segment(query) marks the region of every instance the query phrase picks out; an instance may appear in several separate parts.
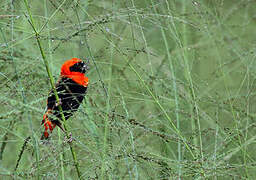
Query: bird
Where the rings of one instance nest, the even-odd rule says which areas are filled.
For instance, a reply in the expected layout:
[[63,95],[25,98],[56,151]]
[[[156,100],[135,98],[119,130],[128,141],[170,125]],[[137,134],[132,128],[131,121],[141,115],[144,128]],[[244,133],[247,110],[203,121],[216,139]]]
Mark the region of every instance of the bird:
[[59,98],[59,102],[57,102],[56,97],[53,90],[51,90],[48,96],[47,100],[47,104],[46,111],[43,116],[42,124],[44,127],[44,131],[41,137],[41,140],[45,140],[49,138],[54,128],[57,126],[65,132],[63,128],[61,123],[62,119],[60,110],[58,106],[62,106],[62,111],[66,121],[77,111],[85,96],[89,82],[89,78],[85,74],[89,68],[87,63],[78,58],[73,58],[64,62],[61,67],[60,77],[55,86]]

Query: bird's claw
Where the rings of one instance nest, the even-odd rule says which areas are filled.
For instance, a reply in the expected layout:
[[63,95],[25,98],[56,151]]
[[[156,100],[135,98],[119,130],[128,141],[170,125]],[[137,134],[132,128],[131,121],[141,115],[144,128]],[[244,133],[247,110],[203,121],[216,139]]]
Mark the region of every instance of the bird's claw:
[[69,136],[65,136],[64,141],[64,142],[71,143],[73,142],[72,133],[71,132],[67,135]]

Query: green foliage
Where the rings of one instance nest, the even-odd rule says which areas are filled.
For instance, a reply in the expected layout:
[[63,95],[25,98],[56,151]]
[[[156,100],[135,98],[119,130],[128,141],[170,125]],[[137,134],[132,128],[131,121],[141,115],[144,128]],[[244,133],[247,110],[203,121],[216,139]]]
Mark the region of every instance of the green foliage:
[[[64,61],[73,57],[77,57],[90,62],[90,69],[87,76],[91,79],[86,97],[78,112],[66,122],[74,140],[72,145],[76,154],[83,179],[238,179],[255,179],[255,152],[254,148],[255,136],[254,84],[255,46],[255,2],[242,0],[238,2],[218,0],[196,1],[153,0],[143,1],[93,1],[49,0],[35,1],[27,0],[40,41],[51,71],[57,82],[61,65]],[[0,179],[56,179],[77,179],[77,174],[65,134],[56,128],[48,145],[39,141],[42,131],[41,121],[45,110],[47,95],[51,88],[50,83],[36,39],[35,33],[30,23],[30,15],[23,1],[3,1],[0,5],[0,139]],[[35,137],[27,143],[26,148],[22,149],[25,139],[29,136]],[[19,167],[14,171],[21,150]]]

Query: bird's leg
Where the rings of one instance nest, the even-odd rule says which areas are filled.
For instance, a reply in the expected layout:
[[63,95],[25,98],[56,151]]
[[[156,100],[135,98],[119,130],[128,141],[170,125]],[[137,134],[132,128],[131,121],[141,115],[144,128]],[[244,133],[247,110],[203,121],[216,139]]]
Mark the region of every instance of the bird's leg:
[[61,123],[59,122],[61,121],[55,121],[55,123],[65,134],[66,132]]
[[[64,137],[64,142],[66,142],[71,143],[73,140],[71,131],[67,136]],[[62,125],[58,120],[56,124],[66,135],[66,132]]]
[[64,141],[64,142],[71,143],[73,142],[72,133],[71,132],[67,135],[69,136],[65,136]]
[[[64,142],[71,143],[72,143],[73,139],[72,137],[72,133],[70,132],[69,134],[64,137]],[[55,124],[66,134],[67,134],[65,129],[63,127],[60,121],[54,121]]]

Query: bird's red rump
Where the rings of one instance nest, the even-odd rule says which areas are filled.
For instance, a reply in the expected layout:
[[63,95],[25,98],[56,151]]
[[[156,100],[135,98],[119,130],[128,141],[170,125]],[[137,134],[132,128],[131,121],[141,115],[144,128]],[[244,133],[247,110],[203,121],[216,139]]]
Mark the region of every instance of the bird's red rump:
[[45,138],[48,138],[49,134],[48,130],[49,128],[50,132],[52,132],[56,125],[50,121],[48,120],[47,119],[44,123],[45,130],[44,133]]
[[50,131],[51,132],[52,132],[56,125],[56,124],[53,123],[49,120],[47,115],[51,112],[47,111],[48,112],[44,115],[42,123],[44,124],[45,129],[44,133],[44,137],[47,139],[49,136],[48,128]]

